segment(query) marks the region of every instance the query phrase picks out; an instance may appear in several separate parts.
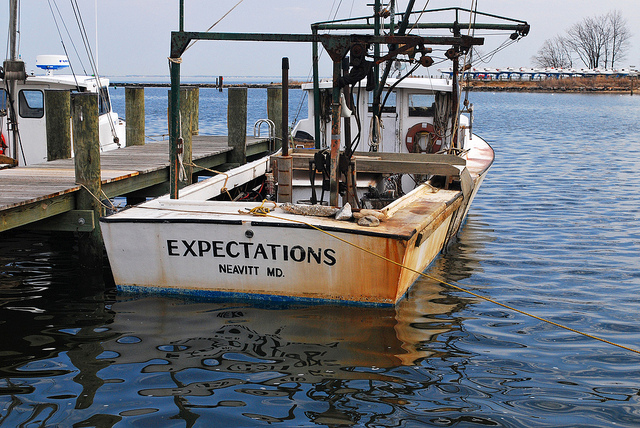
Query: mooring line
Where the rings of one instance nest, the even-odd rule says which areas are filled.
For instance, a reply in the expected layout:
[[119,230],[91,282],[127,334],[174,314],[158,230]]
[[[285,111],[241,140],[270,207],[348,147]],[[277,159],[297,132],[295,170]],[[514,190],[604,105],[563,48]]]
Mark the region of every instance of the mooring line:
[[632,352],[636,354],[640,354],[640,350],[616,343],[611,341],[567,326],[513,307],[473,292],[464,288],[417,270],[353,243],[321,228],[305,221],[273,215],[265,205],[265,202],[272,202],[264,200],[261,205],[253,209],[237,213],[219,213],[208,211],[196,211],[184,210],[173,208],[149,207],[138,206],[137,208],[142,208],[155,209],[179,212],[194,213],[230,215],[247,214],[264,217],[268,217],[283,221],[296,223],[304,225],[321,232],[353,247],[361,250],[375,257],[379,258],[404,269],[408,270],[421,276],[438,282],[455,290],[460,291],[496,305],[554,326],[597,341]]
[[324,230],[319,227],[304,221],[287,218],[261,212],[252,212],[253,215],[269,217],[280,220],[288,221],[306,225],[330,236],[338,240],[397,266],[410,271],[426,278],[431,279],[458,291],[463,292],[483,300],[524,315],[585,337],[638,354],[640,354],[640,350],[616,343],[600,337],[587,333],[578,330],[550,320],[513,307],[490,298],[481,295],[428,274],[416,270],[399,262],[397,262],[382,255],[369,250]]

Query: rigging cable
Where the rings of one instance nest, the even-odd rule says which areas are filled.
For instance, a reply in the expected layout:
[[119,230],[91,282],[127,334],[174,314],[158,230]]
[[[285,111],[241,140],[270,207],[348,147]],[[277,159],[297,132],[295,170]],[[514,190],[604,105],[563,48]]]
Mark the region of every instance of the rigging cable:
[[65,29],[68,38],[80,63],[83,72],[86,76],[87,74],[86,68],[79,53],[73,38],[70,33],[65,20],[57,5],[57,1],[53,0],[56,10],[61,21]]
[[[8,89],[12,85],[7,85],[5,79],[5,90],[7,95],[7,99],[9,108],[9,115],[12,120],[11,126],[18,132],[16,132],[18,140],[18,146],[22,155],[23,160],[26,166],[27,163],[22,142],[21,135],[16,118],[17,118],[17,114],[14,105],[14,94]],[[17,153],[11,153],[17,161],[19,158]],[[9,131],[9,122],[7,128]]]
[[[301,99],[295,116],[292,122],[292,130],[297,120],[302,108],[304,102],[307,98],[307,92],[305,91]],[[334,13],[333,9],[337,0],[334,0],[330,10],[328,20],[331,20],[331,16],[333,12],[333,20],[335,20],[342,3],[342,0],[339,2]],[[311,68],[307,75],[307,81],[311,78],[313,71],[313,65],[309,68]],[[351,8],[349,13],[349,17],[351,18],[354,4],[356,0],[352,0]],[[322,56],[325,50],[320,50],[318,57],[318,63]]]
[[[228,15],[239,5],[245,0],[239,0],[236,4],[219,19],[204,32],[208,32],[212,29],[219,23]],[[188,46],[184,49],[183,53],[192,46],[198,41],[200,40],[196,39],[190,42]]]
[[[477,16],[477,9],[478,5],[477,0],[471,0],[470,14],[470,18],[468,30],[468,35],[473,37],[475,34],[475,27]],[[473,49],[469,49],[465,55],[463,69],[463,78],[465,77],[464,73],[467,69],[467,67],[471,67],[471,64],[473,60]],[[470,83],[470,73],[467,73],[466,76],[465,99],[463,104],[468,111],[469,108],[469,99]],[[475,3],[475,10],[474,7],[474,1]]]
[[[54,12],[51,4],[51,0],[48,0],[49,7],[56,27],[57,31],[58,32],[63,49],[68,60],[69,57],[66,45],[64,41]],[[80,88],[77,79],[76,74],[73,68],[71,61],[69,61],[69,65],[76,85],[77,90],[80,91]],[[64,20],[62,20],[62,21],[64,25]],[[57,10],[57,3],[56,8]],[[66,24],[65,27],[66,30]],[[77,55],[77,49],[76,52]],[[75,44],[74,47],[75,49]],[[55,0],[54,1],[55,4]]]
[[408,34],[410,34],[412,30],[413,30],[420,20],[425,12],[430,0],[427,0],[423,9],[420,13],[420,14],[412,26],[407,33]]
[[[81,15],[77,0],[71,0],[71,3],[81,35],[89,60],[90,64],[98,86],[98,95],[104,106],[110,107],[106,93],[109,88],[103,88],[97,68],[96,62],[91,49],[88,36]],[[108,121],[110,127],[114,142],[120,147],[119,139],[113,122],[109,116]]]

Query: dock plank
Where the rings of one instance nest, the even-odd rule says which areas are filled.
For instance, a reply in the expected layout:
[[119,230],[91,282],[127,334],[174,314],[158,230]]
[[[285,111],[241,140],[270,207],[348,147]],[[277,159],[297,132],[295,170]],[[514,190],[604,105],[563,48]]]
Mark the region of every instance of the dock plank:
[[[0,170],[0,232],[18,227],[75,209],[75,194],[81,188],[75,181],[75,167],[73,159],[64,159],[33,165]],[[167,182],[169,173],[169,141],[149,142],[142,146],[132,146],[101,153],[101,176],[103,189],[109,197],[113,197],[136,191]],[[195,164],[207,168],[213,168],[226,163],[227,153],[233,149],[228,146],[226,136],[209,136],[199,135],[192,138],[192,157]],[[255,151],[264,140],[247,137],[247,146],[253,146]]]

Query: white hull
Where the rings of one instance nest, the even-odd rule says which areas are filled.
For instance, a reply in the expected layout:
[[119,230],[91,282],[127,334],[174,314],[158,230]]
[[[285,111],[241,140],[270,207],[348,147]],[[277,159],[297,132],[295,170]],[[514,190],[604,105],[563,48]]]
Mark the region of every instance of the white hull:
[[[478,138],[474,141],[480,149],[472,152],[489,156],[485,162],[476,162],[482,170],[470,171],[474,185],[466,195],[460,190],[439,190],[434,193],[430,186],[423,185],[393,203],[393,208],[388,210],[389,218],[375,228],[360,226],[353,222],[321,217],[293,215],[278,208],[266,217],[240,213],[260,205],[254,202],[234,202],[198,200],[196,196],[213,197],[223,179],[229,188],[233,188],[234,176],[243,177],[250,171],[257,176],[262,174],[266,159],[230,171],[227,177],[218,176],[184,190],[186,199],[172,200],[165,197],[150,201],[101,220],[102,232],[116,283],[121,290],[157,292],[211,296],[221,295],[272,299],[319,300],[389,305],[394,304],[402,297],[421,272],[433,261],[457,232],[472,199],[493,158],[493,153],[488,144]],[[321,232],[310,225],[330,233]]]

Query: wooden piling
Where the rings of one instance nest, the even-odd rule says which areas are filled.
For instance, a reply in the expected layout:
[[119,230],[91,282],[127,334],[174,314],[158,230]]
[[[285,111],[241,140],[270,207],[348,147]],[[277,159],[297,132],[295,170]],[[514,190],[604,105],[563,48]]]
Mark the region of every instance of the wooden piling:
[[[144,87],[133,87],[129,86],[125,88],[125,107],[126,129],[126,146],[145,145],[145,110]],[[126,201],[127,205],[135,205],[144,202],[147,198],[136,196],[127,196]]]
[[273,121],[275,129],[276,145],[276,150],[282,147],[282,107],[282,87],[267,87],[267,115],[269,120]]
[[192,121],[193,117],[193,91],[189,88],[181,88],[180,93],[180,117],[182,130],[181,132],[183,140],[183,165],[185,173],[185,179],[181,181],[184,186],[192,183],[192,177],[193,169],[191,165],[192,163],[192,145],[193,125]]
[[45,106],[47,145],[47,160],[50,161],[61,159],[67,159],[71,158],[71,121],[70,92],[66,90],[45,90]]
[[126,146],[143,145],[145,144],[145,110],[144,87],[125,87],[125,107],[126,129]]
[[[71,94],[71,110],[73,130],[75,175],[76,183],[82,185],[82,189],[77,193],[76,204],[76,209],[93,211],[95,225],[99,225],[99,218],[103,213],[103,208],[100,202],[101,194],[101,174],[99,132],[98,99],[97,94],[84,92]],[[82,264],[88,267],[102,268],[103,244],[100,227],[94,227],[92,232],[79,233],[79,252]]]
[[247,119],[247,87],[229,88],[228,90],[228,110],[227,114],[228,136],[228,145],[234,149],[230,153],[228,159],[228,163],[238,164],[242,164],[246,163],[246,145],[247,131],[246,127]]
[[192,87],[191,90],[192,101],[191,104],[191,119],[192,135],[199,135],[199,87]]
[[[185,176],[185,180],[179,180],[179,187],[183,187],[186,185],[191,184],[193,168],[190,164],[192,163],[192,141],[193,129],[192,120],[193,98],[193,92],[190,88],[184,87],[180,87],[179,96],[179,103],[180,105],[178,119],[179,127],[177,136],[182,142],[182,163],[184,168]],[[171,103],[171,91],[170,89],[168,98]]]
[[288,101],[289,89],[288,82],[289,60],[286,56],[282,60],[282,90],[281,113],[281,126],[282,148],[282,156],[289,156],[288,147],[289,149],[289,138],[288,115]]

